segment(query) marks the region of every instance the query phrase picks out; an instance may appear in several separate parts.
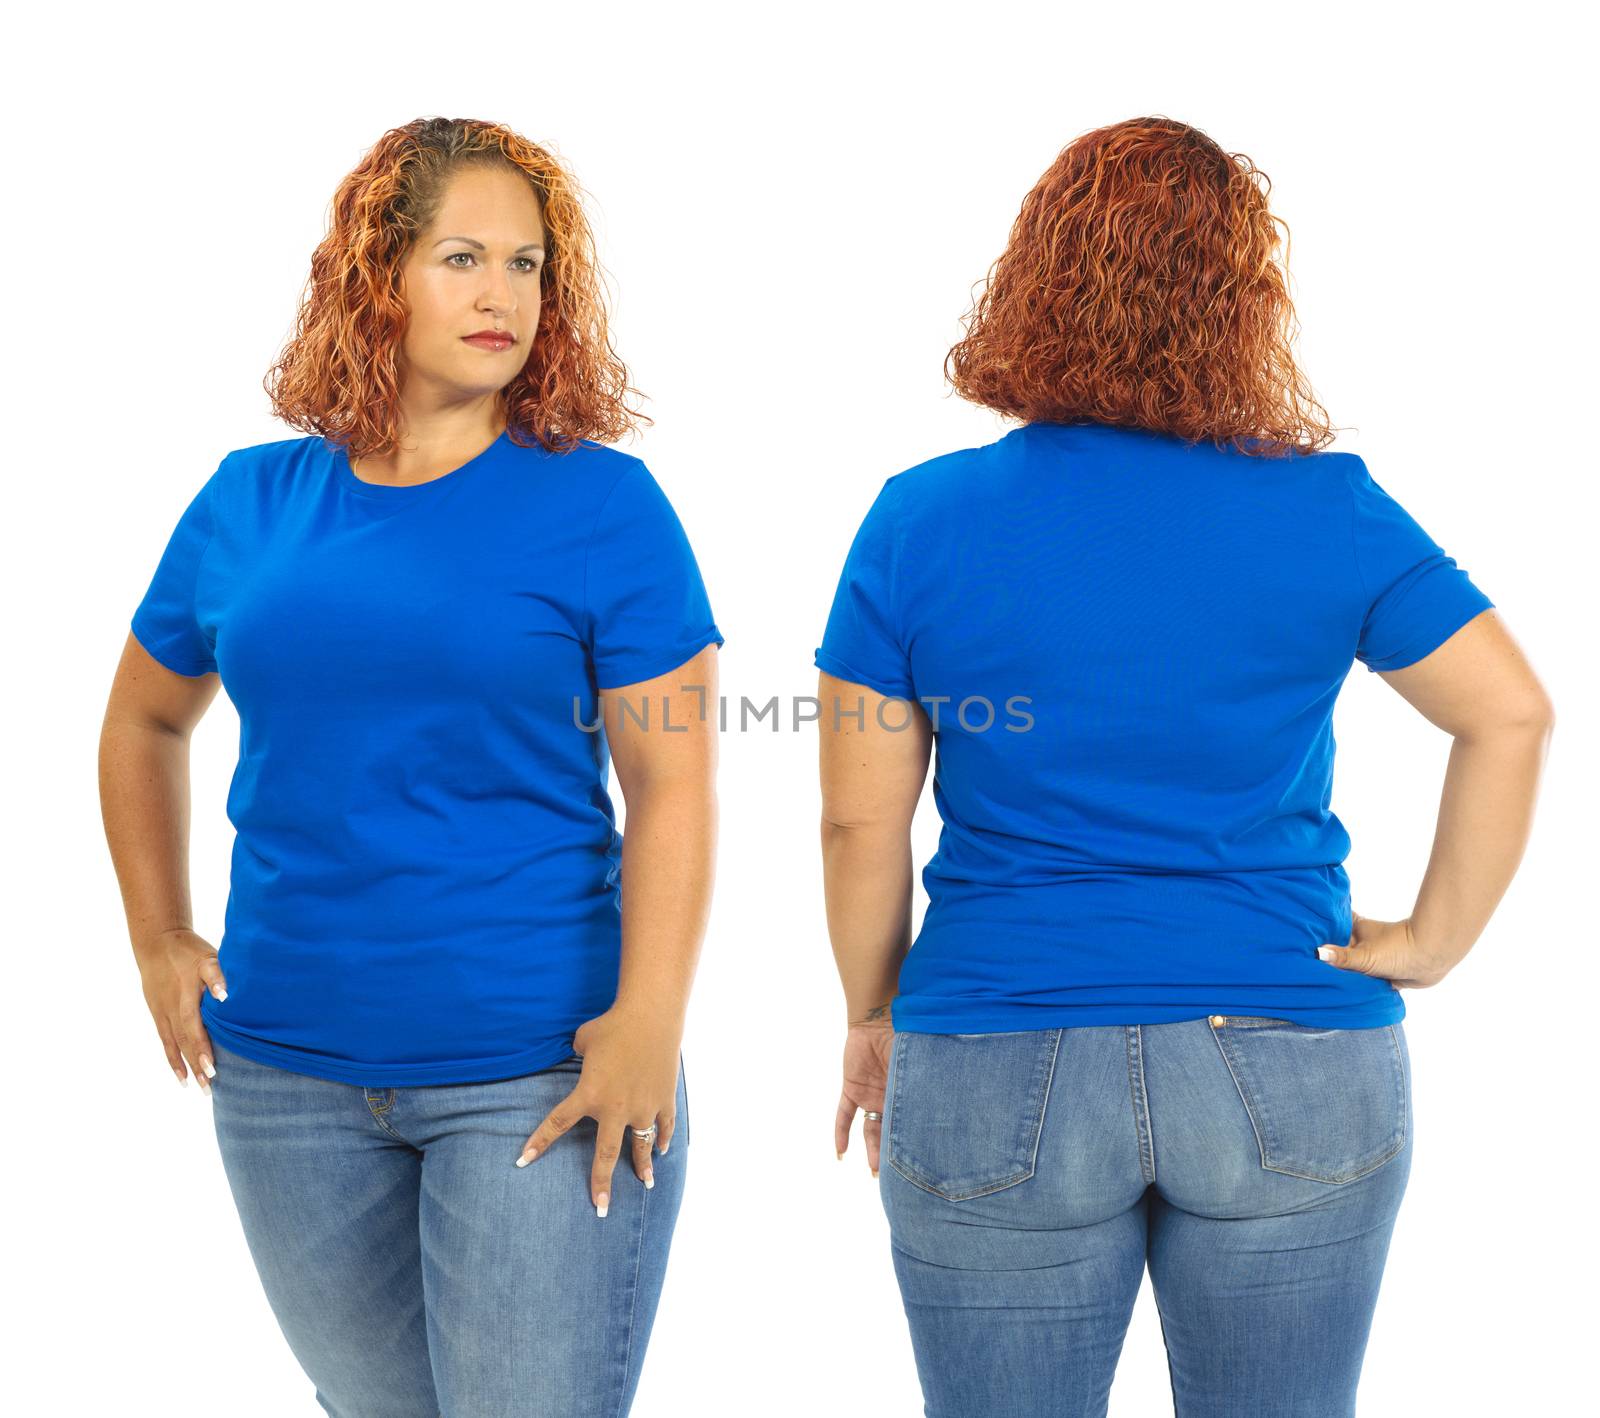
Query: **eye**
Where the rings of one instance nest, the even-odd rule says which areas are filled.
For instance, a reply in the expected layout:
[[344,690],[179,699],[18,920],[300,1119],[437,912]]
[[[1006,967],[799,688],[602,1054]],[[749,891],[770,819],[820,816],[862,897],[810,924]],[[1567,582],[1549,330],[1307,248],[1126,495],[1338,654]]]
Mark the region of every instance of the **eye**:
[[[524,257],[519,257],[514,259],[525,264],[524,271],[537,271],[541,269],[541,264],[536,258]],[[474,259],[472,253],[466,252],[455,252],[445,258],[447,264],[453,263],[459,258],[470,262]],[[466,267],[457,266],[458,269],[466,269]]]

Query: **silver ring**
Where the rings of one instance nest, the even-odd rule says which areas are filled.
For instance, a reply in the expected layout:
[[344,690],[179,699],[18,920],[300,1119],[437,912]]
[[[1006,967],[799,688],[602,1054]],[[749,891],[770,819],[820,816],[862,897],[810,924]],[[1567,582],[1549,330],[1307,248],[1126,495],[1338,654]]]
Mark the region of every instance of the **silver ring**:
[[883,1114],[873,1111],[865,1111],[863,1119],[873,1121],[882,1121]]
[[657,1124],[653,1123],[647,1128],[642,1130],[630,1127],[630,1130],[636,1138],[644,1139],[652,1137],[655,1135],[658,1129]]

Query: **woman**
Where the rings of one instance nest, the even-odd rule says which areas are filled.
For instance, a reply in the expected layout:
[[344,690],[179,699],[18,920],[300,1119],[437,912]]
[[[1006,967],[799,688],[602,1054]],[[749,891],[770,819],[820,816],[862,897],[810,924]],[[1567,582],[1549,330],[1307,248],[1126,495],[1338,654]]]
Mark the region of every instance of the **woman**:
[[[690,545],[645,464],[602,445],[632,427],[626,370],[610,348],[591,235],[571,176],[544,150],[492,123],[428,119],[388,132],[340,186],[294,337],[268,379],[276,413],[308,436],[231,451],[185,511],[136,613],[112,694],[102,753],[106,824],[148,1003],[173,1070],[209,1091],[224,1165],[268,1299],[324,1410],[349,1418],[625,1413],[633,1399],[684,1183],[689,1128],[679,1050],[686,1001],[708,909],[715,833],[715,734],[693,711],[715,692],[717,631]],[[240,712],[241,749],[227,804],[236,833],[225,935],[218,951],[192,929],[186,875],[188,736],[222,682]],[[607,784],[612,759],[628,806],[627,846],[616,830]]]
[[[939,1417],[1103,1414],[1127,1323],[1148,1264],[1181,1415],[1346,1415],[1352,1406],[1386,1252],[1412,1158],[1411,1082],[1401,990],[1438,984],[1482,932],[1522,856],[1552,722],[1551,702],[1484,595],[1350,454],[1323,450],[1333,432],[1291,357],[1292,311],[1262,174],[1186,124],[1144,117],[1086,134],[1064,150],[1029,195],[947,369],[959,394],[1021,423],[992,444],[940,456],[886,480],[851,547],[816,662],[821,671],[822,836],[829,923],[849,1015],[836,1143],[842,1156],[857,1109],[884,1206],[927,1409]],[[1346,830],[1330,810],[1334,702],[1356,658],[1455,739],[1434,852],[1411,917],[1381,922],[1350,911]],[[930,904],[910,951],[910,825],[936,739],[940,848],[922,873]]]

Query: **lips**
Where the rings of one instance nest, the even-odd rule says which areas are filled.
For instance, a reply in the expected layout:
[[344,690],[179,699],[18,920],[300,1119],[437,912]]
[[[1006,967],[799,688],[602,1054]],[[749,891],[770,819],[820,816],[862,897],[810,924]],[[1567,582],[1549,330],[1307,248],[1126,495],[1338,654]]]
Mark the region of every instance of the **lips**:
[[510,334],[485,333],[477,333],[463,338],[465,342],[486,350],[502,351],[508,348],[515,342]]

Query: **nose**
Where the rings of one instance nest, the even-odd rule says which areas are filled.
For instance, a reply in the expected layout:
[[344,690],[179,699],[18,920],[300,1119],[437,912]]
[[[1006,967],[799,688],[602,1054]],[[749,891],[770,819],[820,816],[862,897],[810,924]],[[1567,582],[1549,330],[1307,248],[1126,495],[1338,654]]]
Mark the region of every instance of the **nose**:
[[480,309],[501,317],[507,317],[516,310],[516,299],[508,278],[503,272],[490,276],[485,289],[481,292],[478,304]]

